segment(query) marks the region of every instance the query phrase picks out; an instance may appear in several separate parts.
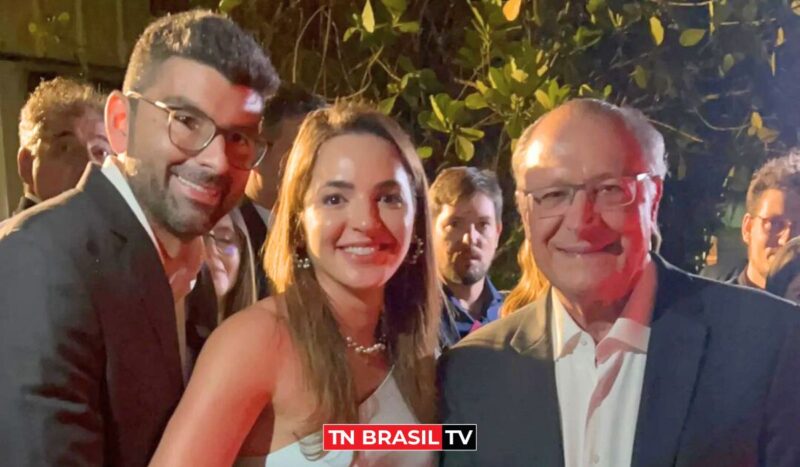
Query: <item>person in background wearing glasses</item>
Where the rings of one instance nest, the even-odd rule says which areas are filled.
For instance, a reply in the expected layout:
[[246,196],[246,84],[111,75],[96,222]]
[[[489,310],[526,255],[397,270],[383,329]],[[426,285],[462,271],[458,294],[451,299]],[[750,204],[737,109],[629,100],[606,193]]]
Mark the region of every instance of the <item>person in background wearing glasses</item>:
[[164,428],[181,395],[195,356],[217,320],[213,287],[203,307],[193,307],[189,289],[210,290],[195,282],[203,260],[203,236],[239,201],[251,169],[262,159],[265,147],[259,133],[264,98],[275,92],[279,78],[258,43],[229,19],[199,9],[160,18],[148,26],[134,47],[121,92],[111,93],[105,108],[106,131],[114,153],[100,165],[90,167],[74,191],[15,217],[0,233],[0,366],[5,374],[0,380],[0,444],[6,447],[2,459],[5,465],[145,466],[149,461]]
[[[24,193],[15,214],[75,187],[90,161],[102,163],[102,159],[110,150],[103,123],[104,96],[90,85],[68,78],[58,77],[39,84],[29,97],[20,114],[19,130],[20,146],[17,157],[19,175],[23,183]],[[87,152],[87,147],[91,147],[93,152]]]
[[228,214],[222,217],[210,232],[205,235],[206,257],[206,262],[211,273],[218,303],[218,323],[222,321],[234,313],[248,307],[256,302],[255,267],[253,259],[253,252],[248,239],[246,227],[239,211],[235,209]]
[[778,250],[792,238],[800,234],[800,153],[793,149],[789,154],[767,161],[753,176],[746,195],[746,212],[742,221],[742,239],[747,247],[747,261],[732,271],[724,271],[711,267],[703,271],[701,275],[730,283],[762,289],[765,288],[767,275],[772,261]]
[[444,452],[443,466],[479,465],[614,466],[800,466],[800,314],[797,307],[764,293],[705,279],[681,271],[650,250],[666,172],[664,139],[641,112],[592,99],[574,99],[546,114],[523,132],[512,157],[517,205],[535,262],[552,285],[547,294],[537,301],[470,334],[441,358],[442,423],[477,423],[480,438],[477,452]]

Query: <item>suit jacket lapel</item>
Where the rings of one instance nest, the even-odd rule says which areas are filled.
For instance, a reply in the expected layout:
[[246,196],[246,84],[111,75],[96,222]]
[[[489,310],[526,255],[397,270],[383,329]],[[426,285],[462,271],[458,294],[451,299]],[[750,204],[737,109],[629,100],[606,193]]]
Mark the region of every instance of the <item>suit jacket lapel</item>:
[[529,411],[528,426],[521,432],[536,435],[525,437],[519,448],[531,453],[529,459],[537,459],[537,465],[564,465],[563,452],[563,443],[558,396],[556,384],[551,333],[551,317],[552,313],[551,300],[552,289],[545,296],[517,312],[525,314],[520,323],[519,327],[510,342],[511,347],[522,356],[530,359],[529,371],[526,372],[532,383],[535,393],[528,399],[530,406],[519,409]]
[[90,164],[77,188],[85,192],[99,208],[102,214],[108,222],[109,228],[120,244],[119,268],[126,271],[120,278],[122,283],[109,283],[108,287],[117,287],[128,292],[133,302],[131,312],[144,315],[149,322],[156,336],[164,358],[163,362],[152,362],[162,367],[174,384],[183,385],[182,369],[178,347],[177,328],[172,292],[155,246],[146,231],[120,194],[98,168]]
[[694,293],[691,277],[669,265],[660,258],[654,255],[658,270],[658,288],[653,318],[633,452],[632,467],[654,467],[674,465],[677,455],[679,440],[692,399],[706,344],[708,329],[699,316],[702,312],[703,305]]

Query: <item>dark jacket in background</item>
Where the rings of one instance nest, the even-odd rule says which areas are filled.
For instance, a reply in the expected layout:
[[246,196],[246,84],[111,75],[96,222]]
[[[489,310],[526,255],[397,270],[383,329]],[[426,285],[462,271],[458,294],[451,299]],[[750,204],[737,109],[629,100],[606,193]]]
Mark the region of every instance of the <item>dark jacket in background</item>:
[[[680,271],[656,257],[658,284],[632,458],[632,467],[663,467],[750,466],[800,467],[800,307],[761,292],[711,281]],[[564,466],[560,414],[551,336],[551,293],[544,298],[467,336],[440,358],[440,382],[442,398],[443,423],[478,424],[477,452],[443,452],[442,466],[491,466]]]
[[254,206],[253,201],[245,196],[240,204],[239,208],[247,228],[254,256],[255,268],[255,278],[257,290],[257,297],[259,300],[269,295],[269,289],[264,267],[264,246],[267,236],[268,228]]
[[[120,194],[97,167],[90,166],[76,188],[13,217],[0,231],[0,413],[0,441],[3,465],[146,466],[184,389],[173,298],[156,247]],[[187,341],[194,356],[216,320],[216,302],[187,297]],[[192,295],[207,293],[210,281],[201,279]]]

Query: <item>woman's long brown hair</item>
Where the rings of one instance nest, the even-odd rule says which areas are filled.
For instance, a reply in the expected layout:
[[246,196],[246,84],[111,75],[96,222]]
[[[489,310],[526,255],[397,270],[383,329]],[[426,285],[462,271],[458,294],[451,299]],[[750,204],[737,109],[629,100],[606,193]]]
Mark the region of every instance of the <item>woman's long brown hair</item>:
[[387,341],[387,357],[394,367],[393,375],[405,399],[420,422],[430,422],[435,418],[434,348],[436,343],[440,306],[440,298],[430,242],[429,210],[426,197],[427,183],[420,160],[409,137],[394,121],[377,111],[359,104],[338,103],[330,107],[312,112],[303,123],[288,158],[277,201],[277,211],[265,250],[265,267],[275,296],[280,296],[285,304],[287,325],[301,361],[304,377],[318,404],[309,425],[325,423],[352,423],[358,421],[358,403],[353,380],[346,358],[346,346],[331,309],[330,302],[317,280],[313,268],[303,269],[295,267],[294,254],[305,252],[303,227],[299,219],[320,145],[336,136],[355,133],[375,135],[388,141],[395,146],[412,183],[415,211],[414,233],[424,241],[424,252],[413,265],[405,261],[388,282],[385,289],[385,307],[381,322]]

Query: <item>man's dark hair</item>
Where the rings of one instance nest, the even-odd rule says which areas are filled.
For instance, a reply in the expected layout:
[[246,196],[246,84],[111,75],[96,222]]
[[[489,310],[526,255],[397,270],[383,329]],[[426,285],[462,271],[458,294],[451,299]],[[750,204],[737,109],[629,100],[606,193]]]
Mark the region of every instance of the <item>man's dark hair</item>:
[[495,210],[496,222],[501,222],[503,200],[502,193],[495,173],[486,169],[482,170],[474,167],[459,166],[446,169],[441,171],[429,189],[429,197],[432,215],[436,218],[444,205],[454,205],[461,200],[468,198],[477,193],[482,193],[492,200]]
[[273,66],[262,48],[251,35],[244,31],[230,19],[206,10],[193,10],[165,16],[154,21],[145,30],[137,41],[129,62],[122,90],[136,90],[141,91],[152,83],[161,64],[171,57],[180,57],[192,60],[214,68],[234,84],[249,87],[266,96],[272,95],[278,86],[279,79]]
[[313,111],[326,107],[327,103],[323,97],[312,93],[297,84],[281,83],[276,93],[266,103],[263,115],[264,124],[268,126],[276,124],[285,118],[289,118],[303,116]]
[[766,191],[770,189],[776,189],[782,191],[790,191],[800,195],[800,150],[796,149],[792,149],[787,155],[777,158],[771,159],[755,172],[752,178],[747,192],[746,201],[746,206],[749,213],[754,214],[761,195]]

